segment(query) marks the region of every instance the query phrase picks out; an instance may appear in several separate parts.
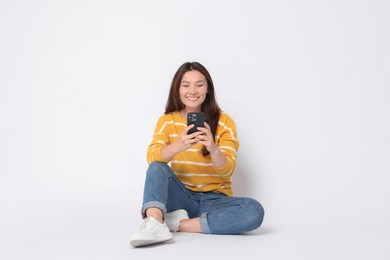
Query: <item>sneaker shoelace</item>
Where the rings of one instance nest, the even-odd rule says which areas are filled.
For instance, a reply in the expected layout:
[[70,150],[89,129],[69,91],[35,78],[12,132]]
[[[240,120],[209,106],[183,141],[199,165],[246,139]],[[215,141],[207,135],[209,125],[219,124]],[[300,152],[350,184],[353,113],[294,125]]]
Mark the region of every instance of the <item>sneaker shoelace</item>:
[[144,218],[144,222],[141,225],[141,232],[144,232],[152,229],[156,224],[154,221],[154,223],[150,223],[151,221],[150,219],[146,218],[145,220]]

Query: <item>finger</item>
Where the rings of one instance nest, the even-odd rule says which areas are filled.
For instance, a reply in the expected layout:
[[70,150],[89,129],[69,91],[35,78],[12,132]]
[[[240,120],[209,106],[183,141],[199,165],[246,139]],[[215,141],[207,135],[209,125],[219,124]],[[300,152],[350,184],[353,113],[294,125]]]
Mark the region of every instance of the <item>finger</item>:
[[188,139],[184,141],[184,143],[189,144],[194,144],[198,142],[199,140],[196,138],[190,138],[192,139]]
[[207,147],[208,143],[208,142],[200,140],[200,141],[197,142],[197,144],[199,144],[203,145]]
[[208,134],[210,131],[208,128],[202,127],[198,127],[197,129],[203,133]]
[[190,140],[191,142],[192,143],[197,142],[199,140],[199,136],[205,135],[204,134],[204,133],[200,131],[198,131],[191,134],[187,135],[186,134],[183,138],[183,140]]
[[188,131],[195,126],[193,125],[195,124],[190,124],[192,125],[189,125],[184,129],[182,134],[186,134],[187,136]]
[[[193,133],[188,135],[189,138],[195,138],[201,135],[203,135],[203,132],[201,131],[197,131]],[[200,129],[199,127],[198,130]]]
[[198,137],[201,141],[208,141],[211,139],[206,135],[202,135]]
[[202,133],[200,134],[207,134],[208,130],[206,128],[202,127],[198,127],[197,129],[199,130],[197,131]]
[[197,139],[199,141],[204,141],[205,139],[204,140],[204,135],[200,135],[195,138],[193,139]]

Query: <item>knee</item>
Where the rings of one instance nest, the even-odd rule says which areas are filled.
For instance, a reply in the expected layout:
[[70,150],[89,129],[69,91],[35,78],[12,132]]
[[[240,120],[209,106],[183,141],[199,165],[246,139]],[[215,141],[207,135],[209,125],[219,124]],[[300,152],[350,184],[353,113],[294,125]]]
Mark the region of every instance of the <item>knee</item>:
[[167,173],[171,172],[171,170],[169,166],[166,163],[160,162],[155,161],[150,164],[147,170],[147,175],[156,174]]
[[263,222],[264,217],[265,213],[263,206],[256,200],[252,199],[248,199],[248,206],[250,213],[249,215],[251,216],[251,226],[255,229],[259,228]]
[[151,163],[150,163],[148,167],[148,171],[154,171],[160,169],[166,165],[166,164],[161,162],[155,161]]

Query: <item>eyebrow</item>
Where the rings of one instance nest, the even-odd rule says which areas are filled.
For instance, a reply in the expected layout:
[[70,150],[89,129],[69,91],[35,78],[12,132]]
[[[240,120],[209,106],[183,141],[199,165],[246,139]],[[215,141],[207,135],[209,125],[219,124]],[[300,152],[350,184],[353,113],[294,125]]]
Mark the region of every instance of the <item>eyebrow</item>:
[[[199,81],[194,82],[196,83],[205,83],[205,81],[203,80],[199,80]],[[188,81],[181,81],[181,83],[191,83]]]

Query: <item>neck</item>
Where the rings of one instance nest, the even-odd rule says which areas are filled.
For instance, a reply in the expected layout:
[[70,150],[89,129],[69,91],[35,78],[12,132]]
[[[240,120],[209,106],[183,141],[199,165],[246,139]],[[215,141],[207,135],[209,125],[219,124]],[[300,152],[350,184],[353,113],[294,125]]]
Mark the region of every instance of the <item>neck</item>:
[[187,107],[183,108],[180,112],[185,118],[189,112],[201,112],[201,109],[200,108],[196,109],[198,108],[185,108]]

